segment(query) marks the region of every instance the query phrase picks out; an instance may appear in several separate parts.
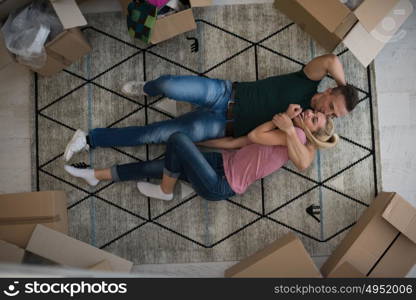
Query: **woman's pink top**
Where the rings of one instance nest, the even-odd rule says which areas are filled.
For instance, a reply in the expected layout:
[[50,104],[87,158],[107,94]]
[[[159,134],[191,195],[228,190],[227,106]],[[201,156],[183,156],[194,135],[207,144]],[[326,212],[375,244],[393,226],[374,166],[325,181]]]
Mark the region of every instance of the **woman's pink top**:
[[[244,193],[246,190],[253,182],[266,176],[281,168],[289,159],[288,154],[288,150],[286,146],[267,146],[256,144],[251,144],[237,150],[224,150],[222,153],[225,176],[226,176],[228,182],[235,193],[240,194]],[[303,131],[299,128],[295,127],[298,136],[301,142],[304,144],[306,143],[306,137]]]

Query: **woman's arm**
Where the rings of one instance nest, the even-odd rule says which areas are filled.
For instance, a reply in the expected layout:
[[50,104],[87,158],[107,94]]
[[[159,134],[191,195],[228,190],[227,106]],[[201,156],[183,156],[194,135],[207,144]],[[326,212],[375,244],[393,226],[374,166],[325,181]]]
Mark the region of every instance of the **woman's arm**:
[[236,138],[230,137],[226,137],[217,139],[213,139],[201,142],[198,142],[197,145],[207,147],[219,149],[236,149],[241,148],[247,145],[252,143],[248,138],[247,136],[241,136],[243,137]]
[[[248,138],[254,143],[265,145],[280,145],[287,146],[286,136],[285,132],[281,130],[276,126],[276,122],[273,121],[278,115],[275,115],[273,120],[265,123],[259,126],[249,133]],[[302,111],[301,106],[297,104],[290,104],[287,109],[285,115],[288,119],[292,119],[299,115]]]
[[298,135],[292,122],[286,114],[279,114],[273,118],[273,123],[281,129],[281,131],[285,133],[287,148],[288,146],[288,154],[289,158],[294,164],[298,169],[302,171],[309,167],[313,160],[315,155],[315,148],[313,145],[309,144],[304,145],[300,140]]
[[308,168],[314,160],[316,148],[310,144],[305,145],[301,143],[297,134],[294,127],[291,128],[286,131],[287,139],[287,143],[289,159],[291,160],[298,169],[302,171]]
[[264,145],[279,145],[286,146],[286,134],[282,131],[276,127],[272,120],[259,126],[253,130],[248,134],[248,139],[253,143]]

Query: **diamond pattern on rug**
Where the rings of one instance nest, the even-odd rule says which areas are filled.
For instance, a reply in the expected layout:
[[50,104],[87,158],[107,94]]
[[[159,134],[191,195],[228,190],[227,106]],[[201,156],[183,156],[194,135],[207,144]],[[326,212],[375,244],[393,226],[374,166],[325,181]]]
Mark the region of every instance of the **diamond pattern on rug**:
[[[77,128],[88,130],[97,126],[108,127],[142,126],[164,120],[170,120],[195,108],[191,104],[169,100],[163,97],[128,97],[120,93],[121,84],[131,80],[152,80],[164,74],[181,75],[197,75],[241,81],[252,81],[299,70],[313,57],[325,52],[294,24],[269,4],[261,5],[255,4],[195,9],[198,27],[196,31],[187,33],[160,44],[148,46],[128,38],[124,17],[117,13],[87,15],[90,26],[84,30],[93,47],[93,52],[52,78],[35,78],[36,124],[36,152],[37,190],[60,189],[67,191],[70,235],[137,263],[169,263],[238,260],[252,253],[291,230],[298,234],[312,255],[326,255],[333,249],[371,201],[377,190],[378,159],[376,155],[377,139],[374,129],[375,98],[369,84],[375,81],[371,77],[371,68],[362,68],[351,54],[341,45],[335,50],[344,64],[347,80],[359,88],[362,101],[354,112],[335,124],[342,142],[334,149],[319,152],[311,167],[301,173],[291,162],[275,173],[253,184],[245,194],[218,202],[209,202],[198,197],[187,184],[176,185],[174,201],[165,202],[147,198],[137,192],[135,182],[113,183],[105,182],[91,188],[81,180],[69,176],[63,169],[62,155],[66,144]],[[164,158],[165,145],[142,145],[135,147],[103,148],[77,154],[73,161],[85,161],[95,167],[107,167],[116,164]],[[320,90],[336,85],[328,76],[320,86]],[[195,42],[194,37],[198,43],[198,52],[190,44]]]

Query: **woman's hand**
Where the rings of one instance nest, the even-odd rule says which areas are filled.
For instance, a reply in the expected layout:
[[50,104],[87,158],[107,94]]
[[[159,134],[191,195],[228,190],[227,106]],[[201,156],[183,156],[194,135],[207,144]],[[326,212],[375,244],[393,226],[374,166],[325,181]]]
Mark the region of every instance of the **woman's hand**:
[[302,109],[300,105],[298,104],[290,104],[286,112],[287,116],[291,119],[292,119],[299,115],[302,111]]
[[273,118],[272,121],[275,126],[286,133],[293,129],[294,128],[292,120],[289,117],[286,113],[278,113],[280,114],[276,114]]

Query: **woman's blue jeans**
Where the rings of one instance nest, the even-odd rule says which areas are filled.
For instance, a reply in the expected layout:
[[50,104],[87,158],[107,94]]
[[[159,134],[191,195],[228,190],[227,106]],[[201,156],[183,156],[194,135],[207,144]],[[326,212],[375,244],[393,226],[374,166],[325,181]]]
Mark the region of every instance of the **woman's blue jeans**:
[[189,182],[197,193],[199,195],[205,199],[215,201],[222,200],[235,195],[226,178],[224,172],[222,154],[215,152],[210,152],[202,153],[190,139],[186,134],[177,132],[169,137],[166,150],[165,159],[125,164],[113,166],[111,170],[113,180],[117,181],[140,180],[147,178],[162,178],[163,174]]
[[144,89],[145,93],[151,96],[163,95],[171,99],[188,102],[200,106],[197,110],[183,115],[171,120],[162,121],[143,126],[135,126],[120,128],[98,128],[94,129],[89,132],[89,140],[91,148],[100,147],[135,146],[146,144],[155,144],[166,143],[169,137],[176,132],[183,132],[194,142],[221,137],[225,136],[226,118],[226,113],[232,90],[232,82],[223,80],[206,78],[195,76],[180,76],[164,75],[145,84]]

